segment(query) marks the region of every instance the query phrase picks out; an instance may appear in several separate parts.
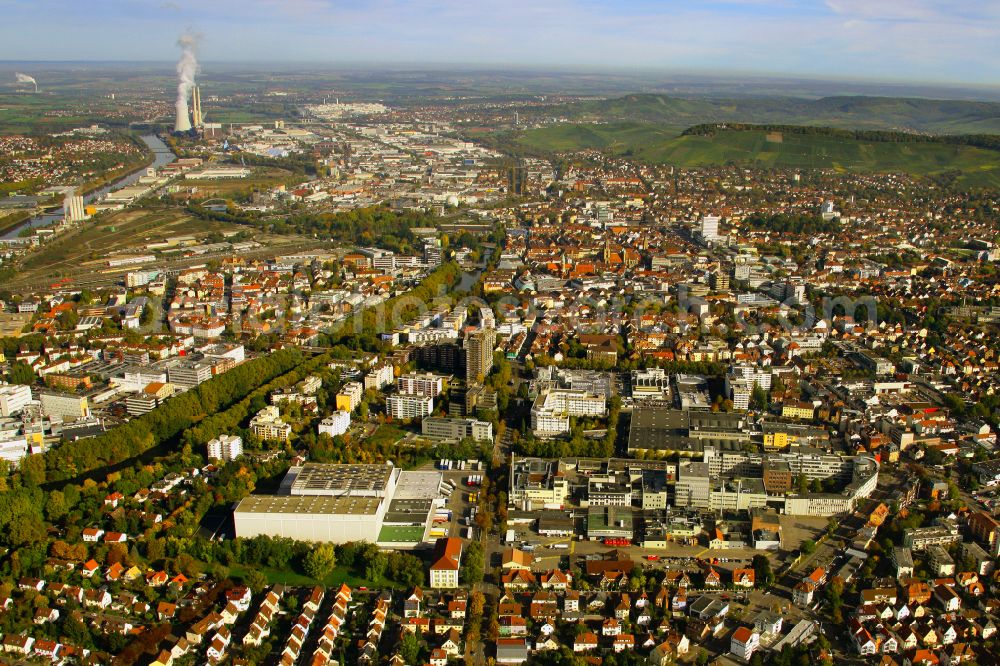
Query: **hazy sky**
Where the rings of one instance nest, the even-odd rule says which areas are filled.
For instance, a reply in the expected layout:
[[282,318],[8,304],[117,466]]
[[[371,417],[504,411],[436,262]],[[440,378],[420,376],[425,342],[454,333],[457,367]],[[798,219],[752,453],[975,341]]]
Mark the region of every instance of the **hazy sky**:
[[374,62],[650,67],[683,70],[747,70],[760,72],[906,79],[918,81],[1000,83],[1000,1],[994,0],[449,0],[0,0],[0,60],[172,60],[177,57],[176,38],[188,25],[202,34],[201,56],[204,61],[309,61],[332,64]]

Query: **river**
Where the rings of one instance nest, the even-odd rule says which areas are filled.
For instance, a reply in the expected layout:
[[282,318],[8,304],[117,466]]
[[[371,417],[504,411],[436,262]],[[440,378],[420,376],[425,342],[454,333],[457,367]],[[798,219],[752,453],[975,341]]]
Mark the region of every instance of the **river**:
[[456,291],[471,291],[472,289],[478,281],[482,272],[480,269],[475,271],[469,272],[463,271],[461,277],[460,281],[456,288]]
[[[471,291],[478,281],[485,268],[478,268],[472,271],[463,271],[459,283],[456,287],[456,291]],[[493,248],[487,247],[484,252],[482,262],[483,267],[488,266],[493,253]]]
[[[159,168],[174,161],[177,157],[160,138],[152,134],[139,137],[154,154],[154,161],[149,166]],[[13,239],[18,237],[20,233],[26,229],[38,228],[50,226],[62,220],[64,215],[60,214],[42,214],[31,218],[4,234],[0,239]],[[84,196],[84,202],[88,203],[101,198],[109,192],[115,190],[132,185],[143,175],[148,167],[144,166],[106,186],[96,190]]]

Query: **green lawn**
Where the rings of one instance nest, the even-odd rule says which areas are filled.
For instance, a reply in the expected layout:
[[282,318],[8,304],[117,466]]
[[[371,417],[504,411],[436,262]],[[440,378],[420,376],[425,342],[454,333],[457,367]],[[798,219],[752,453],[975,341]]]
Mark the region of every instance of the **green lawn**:
[[387,424],[381,424],[368,440],[372,445],[393,444],[406,436],[407,431],[397,426],[385,423]]
[[424,526],[405,526],[387,525],[382,527],[378,538],[379,542],[402,543],[411,543],[420,541],[423,535],[424,530]]
[[710,136],[683,136],[674,128],[657,124],[613,123],[609,124],[565,124],[527,131],[519,137],[520,145],[530,149],[557,152],[594,149],[652,164],[663,164],[689,168],[715,165],[734,164],[766,168],[834,169],[846,172],[900,172],[923,176],[954,170],[962,171],[958,183],[972,187],[1000,187],[1000,153],[975,147],[934,143],[876,142],[821,135],[770,133],[762,130],[722,131]]

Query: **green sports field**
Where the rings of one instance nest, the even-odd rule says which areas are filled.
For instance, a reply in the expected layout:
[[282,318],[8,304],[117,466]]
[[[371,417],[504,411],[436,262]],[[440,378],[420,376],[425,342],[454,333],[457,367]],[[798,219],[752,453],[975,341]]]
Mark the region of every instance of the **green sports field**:
[[413,543],[418,542],[422,539],[424,531],[424,526],[404,526],[384,525],[380,531],[378,541],[386,543]]

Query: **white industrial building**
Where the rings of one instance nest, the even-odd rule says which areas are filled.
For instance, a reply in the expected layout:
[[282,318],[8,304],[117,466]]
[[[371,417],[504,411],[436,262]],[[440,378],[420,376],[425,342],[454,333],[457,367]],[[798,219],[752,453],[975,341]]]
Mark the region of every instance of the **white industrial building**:
[[193,388],[206,381],[212,378],[214,373],[213,364],[203,361],[195,361],[183,360],[168,368],[167,373],[167,377],[169,382],[183,389],[188,389]]
[[155,383],[163,384],[168,382],[167,371],[160,369],[155,369],[148,367],[143,367],[133,366],[125,369],[121,377],[115,377],[111,378],[111,384],[118,386],[124,391],[131,392],[137,392],[142,390],[150,384]]
[[16,464],[25,456],[28,454],[28,444],[27,440],[23,435],[16,438],[0,441],[0,459]]
[[345,434],[350,427],[351,419],[350,413],[344,410],[338,410],[321,421],[318,427],[318,434],[326,434],[332,437]]
[[91,414],[87,397],[68,394],[42,393],[40,398],[43,414],[55,422],[72,421],[83,418],[89,418]]
[[401,470],[390,465],[324,465],[310,464],[291,468],[282,483],[281,489],[286,494],[270,495],[252,495],[241,501],[233,513],[237,535],[246,538],[264,534],[288,537],[299,540],[343,543],[351,541],[377,542],[382,520],[395,489]]
[[[866,456],[819,455],[806,448],[782,453],[754,453],[739,451],[720,451],[712,447],[706,447],[703,462],[683,462],[679,465],[675,489],[675,506],[719,511],[741,511],[783,503],[782,510],[788,515],[833,516],[852,512],[859,501],[870,496],[877,486],[879,465],[873,458]],[[766,461],[784,462],[784,473],[791,479],[801,474],[809,480],[835,478],[844,485],[840,492],[816,493],[768,493],[763,476]]]
[[240,502],[234,513],[236,535],[245,538],[261,535],[281,536],[304,541],[343,543],[357,541],[376,542],[387,504],[380,499],[369,497],[318,495],[284,496],[273,495],[251,495]]
[[233,179],[238,179],[245,178],[251,174],[251,169],[245,167],[225,166],[214,167],[206,168],[196,172],[189,172],[184,175],[185,179],[200,180]]
[[209,343],[193,349],[205,355],[206,360],[216,363],[221,359],[231,360],[236,364],[242,363],[245,359],[245,349],[242,344],[228,343]]
[[670,386],[671,376],[662,368],[651,368],[644,370],[638,370],[634,372],[632,380],[632,397],[636,400],[645,400],[668,401],[672,400],[672,392]]
[[570,417],[591,416],[605,416],[607,412],[605,397],[580,390],[557,389],[538,395],[531,408],[531,428],[537,436],[552,436],[570,431]]
[[342,543],[357,541],[392,543],[394,547],[411,546],[428,539],[434,510],[439,505],[442,477],[439,472],[404,472],[391,464],[357,465],[307,463],[290,469],[276,495],[251,495],[242,500],[234,511],[236,536],[247,538],[259,535],[281,536],[306,541]]
[[23,408],[31,402],[32,398],[30,386],[6,384],[0,385],[0,417],[10,417],[19,414]]

